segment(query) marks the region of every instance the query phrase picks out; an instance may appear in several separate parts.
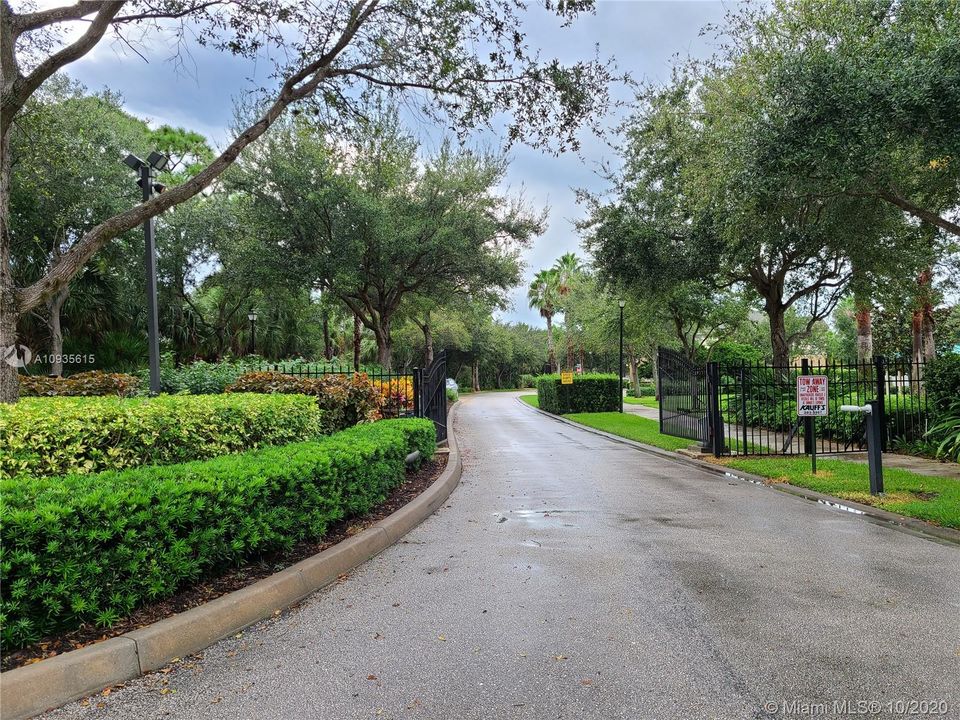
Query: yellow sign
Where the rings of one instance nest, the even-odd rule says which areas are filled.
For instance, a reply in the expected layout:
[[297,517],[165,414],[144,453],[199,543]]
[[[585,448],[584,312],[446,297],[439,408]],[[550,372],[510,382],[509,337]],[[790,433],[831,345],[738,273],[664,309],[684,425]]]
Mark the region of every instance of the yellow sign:
[[569,385],[573,384],[573,371],[562,371],[561,374],[561,384],[565,385]]

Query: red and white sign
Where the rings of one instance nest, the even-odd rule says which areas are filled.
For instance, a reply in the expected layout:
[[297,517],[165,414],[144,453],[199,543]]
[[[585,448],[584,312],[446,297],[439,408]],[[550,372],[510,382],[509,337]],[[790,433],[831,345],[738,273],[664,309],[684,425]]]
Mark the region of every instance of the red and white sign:
[[828,416],[828,376],[797,376],[797,415],[803,417],[810,416]]

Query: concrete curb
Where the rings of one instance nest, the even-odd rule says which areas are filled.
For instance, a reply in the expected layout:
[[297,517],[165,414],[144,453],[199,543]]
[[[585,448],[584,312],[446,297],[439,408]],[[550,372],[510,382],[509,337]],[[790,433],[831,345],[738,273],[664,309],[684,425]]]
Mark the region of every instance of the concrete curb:
[[360,533],[256,583],[145,627],[90,646],[5,672],[0,673],[0,720],[21,720],[163,667],[174,658],[190,655],[301,600],[389,547],[424,520],[445,502],[459,482],[462,472],[462,462],[452,431],[453,419],[459,403],[454,403],[448,416],[449,454],[446,468],[437,480],[414,500]]
[[531,410],[562,423],[590,432],[608,439],[663,458],[726,477],[745,481],[798,497],[890,525],[895,529],[937,541],[960,544],[960,531],[931,524],[918,519],[901,515],[867,505],[839,498],[786,483],[770,483],[769,479],[723,466],[698,460],[673,452],[635,441],[581,424],[561,416],[557,416],[530,405],[517,398],[517,402]]

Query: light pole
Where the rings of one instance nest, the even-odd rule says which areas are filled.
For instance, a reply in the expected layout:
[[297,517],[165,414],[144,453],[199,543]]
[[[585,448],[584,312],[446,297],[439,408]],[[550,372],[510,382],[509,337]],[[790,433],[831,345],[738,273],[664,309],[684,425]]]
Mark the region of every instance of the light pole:
[[621,298],[618,302],[619,306],[619,392],[620,396],[619,407],[619,412],[623,413],[623,352],[624,330],[624,313],[625,301]]
[[249,356],[255,354],[255,324],[258,318],[258,314],[256,309],[251,309],[248,314],[248,319],[250,322],[250,339],[248,351]]
[[[144,223],[146,287],[150,389],[153,394],[160,393],[159,348],[156,264],[156,249],[154,233],[154,218],[150,217]],[[160,193],[166,188],[160,183],[155,182],[155,171],[162,171],[168,167],[169,158],[161,153],[152,151],[145,162],[133,154],[128,154],[124,161],[129,167],[140,174],[139,184],[142,190],[143,201],[149,201],[155,192]]]

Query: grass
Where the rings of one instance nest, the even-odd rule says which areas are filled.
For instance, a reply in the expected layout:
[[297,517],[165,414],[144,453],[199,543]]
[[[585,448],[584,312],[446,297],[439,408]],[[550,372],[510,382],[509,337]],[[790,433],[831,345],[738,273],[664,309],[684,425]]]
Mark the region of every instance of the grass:
[[877,497],[869,495],[868,465],[840,460],[818,460],[818,474],[812,475],[809,458],[738,458],[721,460],[723,465],[750,473],[835,496],[948,527],[960,529],[960,480],[927,476],[896,468],[884,469],[884,483],[885,495]]
[[641,405],[656,409],[659,409],[659,402],[653,397],[646,397],[638,398],[630,396],[626,396],[623,403],[635,405]]
[[538,396],[534,394],[529,395],[522,395],[519,399],[535,408],[539,408]]
[[692,444],[691,440],[664,435],[659,432],[659,423],[655,420],[628,413],[578,413],[565,416],[573,421],[629,439],[646,444],[673,451],[687,447]]

